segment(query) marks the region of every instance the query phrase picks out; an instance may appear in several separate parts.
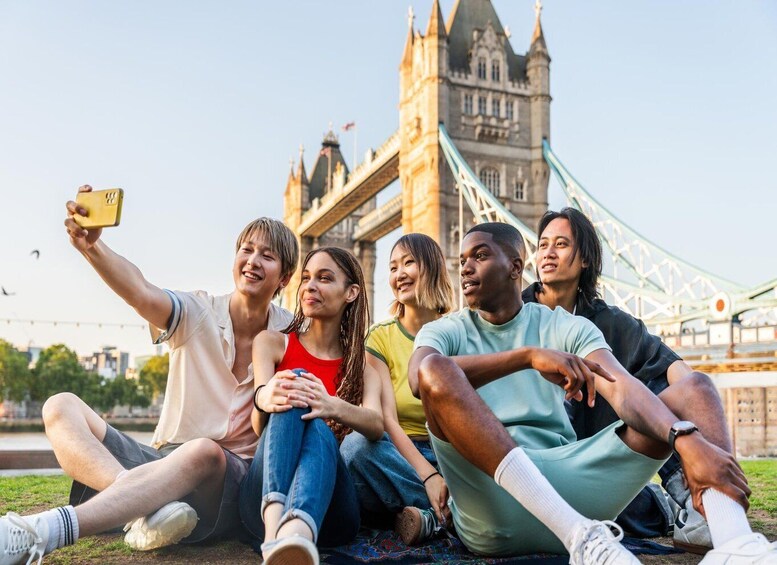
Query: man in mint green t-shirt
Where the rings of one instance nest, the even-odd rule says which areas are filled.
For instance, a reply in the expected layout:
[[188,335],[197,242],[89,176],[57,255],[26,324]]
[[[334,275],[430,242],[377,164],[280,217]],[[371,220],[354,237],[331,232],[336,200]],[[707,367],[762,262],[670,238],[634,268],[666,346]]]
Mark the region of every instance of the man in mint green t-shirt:
[[[431,439],[452,498],[451,507],[457,532],[469,549],[479,554],[492,555],[569,551],[572,563],[639,563],[619,542],[623,532],[611,521],[654,474],[674,448],[681,459],[694,500],[706,510],[710,525],[750,530],[744,512],[750,492],[744,475],[733,457],[704,439],[693,424],[674,415],[682,413],[682,399],[659,400],[618,364],[598,329],[586,319],[536,304],[522,304],[521,283],[525,252],[520,234],[507,224],[490,223],[473,226],[461,244],[461,285],[469,308],[425,325],[416,338],[408,376],[412,390],[422,398]],[[580,389],[585,382],[588,390],[587,403],[593,404],[597,391],[612,405],[621,420],[587,440],[577,441],[563,406],[564,398],[583,401]]]

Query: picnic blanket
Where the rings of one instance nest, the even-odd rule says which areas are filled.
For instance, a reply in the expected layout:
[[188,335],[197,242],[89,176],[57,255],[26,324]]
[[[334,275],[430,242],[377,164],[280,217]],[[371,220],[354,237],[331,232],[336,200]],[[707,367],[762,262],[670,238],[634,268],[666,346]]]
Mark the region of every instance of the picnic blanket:
[[[355,541],[350,544],[333,548],[322,548],[320,552],[321,562],[330,565],[352,565],[376,563],[401,564],[427,564],[434,563],[448,565],[567,565],[570,557],[549,554],[496,558],[478,556],[469,552],[457,537],[439,538],[415,547],[406,546],[394,531],[362,528]],[[667,554],[678,553],[676,549],[648,540],[624,537],[623,544],[635,554]],[[259,544],[255,544],[254,549],[259,550]]]

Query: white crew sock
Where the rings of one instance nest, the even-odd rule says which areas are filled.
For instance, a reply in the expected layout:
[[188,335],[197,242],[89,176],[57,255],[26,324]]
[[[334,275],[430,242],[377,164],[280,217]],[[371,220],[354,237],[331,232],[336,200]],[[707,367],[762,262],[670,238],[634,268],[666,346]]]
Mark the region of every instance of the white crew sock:
[[23,517],[32,524],[37,517],[47,522],[49,529],[49,535],[45,553],[50,553],[56,549],[69,545],[75,544],[79,536],[79,526],[75,510],[73,506],[68,505],[40,513]]
[[536,517],[560,539],[566,548],[570,550],[571,536],[575,526],[581,522],[589,521],[571,507],[559,494],[520,447],[516,447],[508,453],[499,465],[494,475],[495,482],[506,490],[522,505]]
[[714,489],[707,489],[702,493],[702,497],[713,547],[717,548],[734,538],[752,533],[744,508],[730,497]]

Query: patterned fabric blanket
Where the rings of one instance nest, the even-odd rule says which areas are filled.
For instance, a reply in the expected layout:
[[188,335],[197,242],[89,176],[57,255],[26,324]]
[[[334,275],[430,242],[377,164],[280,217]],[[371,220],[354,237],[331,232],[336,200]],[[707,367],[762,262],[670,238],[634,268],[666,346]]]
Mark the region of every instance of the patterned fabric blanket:
[[[354,542],[348,545],[334,548],[320,549],[321,563],[332,565],[355,565],[369,563],[408,564],[481,565],[566,565],[569,561],[569,556],[547,555],[532,555],[504,558],[487,558],[471,554],[457,538],[438,539],[416,547],[406,546],[393,531],[377,530],[363,528]],[[623,542],[628,549],[637,554],[665,554],[678,553],[673,548],[648,540],[632,538],[625,538]]]

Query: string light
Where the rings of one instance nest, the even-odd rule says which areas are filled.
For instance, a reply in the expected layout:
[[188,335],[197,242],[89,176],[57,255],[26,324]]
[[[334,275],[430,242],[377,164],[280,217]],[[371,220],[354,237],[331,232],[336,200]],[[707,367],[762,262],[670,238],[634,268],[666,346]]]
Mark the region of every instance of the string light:
[[12,324],[18,324],[34,326],[35,324],[42,325],[51,325],[56,327],[60,325],[65,326],[73,326],[77,328],[93,326],[99,328],[108,327],[114,327],[122,330],[126,328],[131,329],[139,329],[143,330],[147,329],[147,325],[143,324],[139,324],[121,323],[78,321],[48,320],[16,319],[6,318],[0,318],[0,323],[4,322],[8,325]]

